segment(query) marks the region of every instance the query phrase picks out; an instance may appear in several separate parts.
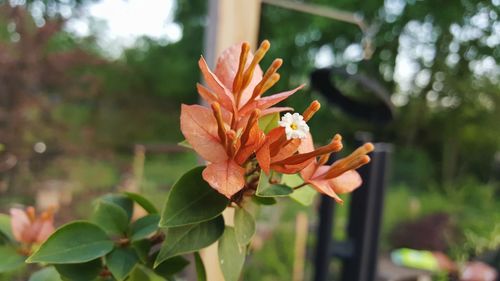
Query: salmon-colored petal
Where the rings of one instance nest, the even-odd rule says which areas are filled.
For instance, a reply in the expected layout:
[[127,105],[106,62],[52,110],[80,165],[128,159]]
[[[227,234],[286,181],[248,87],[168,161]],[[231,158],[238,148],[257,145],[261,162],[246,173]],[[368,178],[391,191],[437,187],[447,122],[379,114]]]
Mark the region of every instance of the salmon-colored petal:
[[328,180],[309,180],[308,183],[319,192],[328,196],[332,198],[338,203],[342,204],[343,200],[336,194],[334,190],[331,189],[330,184]]
[[270,160],[271,162],[270,153],[270,146],[269,139],[267,139],[263,144],[257,151],[256,154],[256,158],[261,168],[265,173],[267,175],[269,175],[270,171]]
[[245,105],[240,111],[240,114],[243,115],[249,114],[251,112],[256,108],[261,109],[259,110],[264,110],[284,100],[295,93],[296,92],[304,87],[304,83],[298,87],[294,89],[276,94],[269,96],[263,97]]
[[242,165],[252,154],[256,152],[258,148],[262,145],[264,138],[265,140],[265,135],[260,129],[258,125],[258,123],[255,123],[250,132],[249,137],[246,143],[242,145],[235,158],[235,160],[237,164]]
[[223,162],[215,163],[211,163],[203,170],[202,175],[205,181],[206,181],[215,189],[220,193],[229,198],[230,198],[244,187],[245,181],[244,174],[245,176],[245,169],[238,165],[236,163],[234,160],[229,159]]
[[209,104],[211,104],[215,102],[219,102],[219,101],[218,97],[207,88],[204,86],[198,83],[197,84],[197,90],[200,96]]
[[[219,56],[214,73],[220,80],[224,84],[226,88],[232,90],[233,83],[236,73],[238,69],[242,43],[239,43],[232,46],[223,51],[221,55]],[[256,65],[252,78],[249,84],[242,93],[241,100],[241,104],[245,104],[249,100],[252,95],[254,89],[258,83],[262,80],[263,72],[259,65]],[[245,70],[247,69],[253,59],[253,53],[249,50],[247,57],[245,68]]]
[[12,208],[10,209],[11,221],[11,225],[12,233],[17,242],[26,242],[28,241],[25,241],[24,233],[30,228],[31,223],[25,211],[17,208]]
[[40,220],[40,227],[38,230],[35,240],[35,242],[39,243],[43,243],[54,231],[55,229],[54,230],[53,220]]
[[[311,133],[307,133],[306,138],[301,140],[301,143],[298,149],[299,153],[307,153],[313,151],[314,149],[313,141]],[[313,161],[303,169],[300,172],[301,176],[305,179],[310,179],[313,175],[317,168],[316,159],[317,158],[313,158]]]
[[275,156],[272,156],[271,161],[272,163],[280,161],[289,157],[296,153],[300,145],[301,141],[300,139],[293,139],[289,141],[287,141],[287,144],[283,146]]
[[[232,90],[233,86],[233,82],[238,69],[242,43],[238,43],[224,50],[218,58],[214,72],[215,74],[224,85],[228,89]],[[253,56],[249,51],[249,55]],[[247,65],[249,62],[247,58]]]
[[313,158],[298,164],[289,165],[285,164],[271,164],[271,169],[272,169],[280,173],[289,174],[293,174],[297,173],[301,171],[311,164],[313,164]]
[[233,101],[233,97],[229,89],[227,89],[214,73],[211,72],[204,58],[202,56],[198,63],[203,76],[207,84],[211,90],[215,92],[219,99],[220,105],[228,110],[232,111],[234,102]]
[[217,133],[217,123],[213,115],[211,110],[205,107],[197,105],[185,105],[183,104],[181,108],[181,115],[180,120],[182,132],[187,141],[202,158],[210,162],[220,162],[224,161],[228,158],[226,151],[221,143]]
[[362,183],[362,181],[361,177],[358,172],[354,170],[350,170],[346,172],[339,176],[329,180],[329,182],[331,187],[335,192],[339,194],[348,193],[353,191],[359,187]]

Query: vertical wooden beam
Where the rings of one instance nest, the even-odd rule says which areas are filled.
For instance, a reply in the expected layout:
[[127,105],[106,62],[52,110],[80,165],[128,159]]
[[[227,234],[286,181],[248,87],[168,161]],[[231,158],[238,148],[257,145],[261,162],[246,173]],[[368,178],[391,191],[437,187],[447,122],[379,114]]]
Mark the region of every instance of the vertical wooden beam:
[[[216,57],[226,48],[239,42],[248,41],[254,50],[257,45],[259,24],[260,20],[260,12],[261,0],[210,0],[208,10],[208,22],[205,33],[205,48],[204,55],[209,65],[212,69],[215,67]],[[223,281],[224,279],[219,265],[217,252],[218,242],[199,252],[204,264],[208,281]],[[232,224],[233,211],[227,209],[224,213],[226,224]]]

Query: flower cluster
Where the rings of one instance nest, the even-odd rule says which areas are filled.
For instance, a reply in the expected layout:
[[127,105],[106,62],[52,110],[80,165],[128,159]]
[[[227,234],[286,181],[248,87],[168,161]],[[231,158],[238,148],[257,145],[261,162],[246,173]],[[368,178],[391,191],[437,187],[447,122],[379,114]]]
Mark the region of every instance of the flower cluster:
[[367,154],[373,150],[373,145],[368,143],[359,148],[350,155],[330,165],[326,165],[329,155],[342,149],[341,135],[335,135],[329,144],[315,149],[307,123],[320,108],[319,102],[313,101],[303,114],[286,112],[272,130],[266,132],[259,127],[259,120],[267,115],[294,110],[288,107],[273,107],[278,103],[284,100],[302,88],[302,85],[292,90],[266,96],[262,96],[281,78],[277,72],[284,61],[276,58],[264,73],[258,65],[270,47],[268,40],[262,42],[255,54],[250,53],[249,43],[241,43],[226,49],[218,59],[213,73],[202,56],[198,63],[207,86],[197,85],[198,93],[211,107],[199,105],[182,105],[181,116],[181,130],[187,141],[200,156],[209,163],[203,171],[203,179],[220,193],[231,199],[238,193],[252,188],[248,170],[255,166],[268,175],[272,172],[287,174],[300,174],[306,183],[311,185],[320,192],[330,196],[339,202],[343,201],[336,194],[352,191],[361,184],[361,178],[355,169],[369,162]]
[[16,241],[27,245],[43,243],[54,231],[54,213],[53,209],[50,209],[37,216],[34,207],[29,206],[25,209],[14,208],[10,209],[11,219],[11,225],[12,233]]

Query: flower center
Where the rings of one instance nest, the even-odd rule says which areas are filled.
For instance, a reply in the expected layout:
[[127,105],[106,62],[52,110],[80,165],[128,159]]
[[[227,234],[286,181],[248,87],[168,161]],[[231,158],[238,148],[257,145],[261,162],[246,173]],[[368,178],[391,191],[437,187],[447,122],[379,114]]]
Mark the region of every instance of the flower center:
[[290,126],[291,129],[296,130],[298,129],[298,125],[296,123],[292,123]]

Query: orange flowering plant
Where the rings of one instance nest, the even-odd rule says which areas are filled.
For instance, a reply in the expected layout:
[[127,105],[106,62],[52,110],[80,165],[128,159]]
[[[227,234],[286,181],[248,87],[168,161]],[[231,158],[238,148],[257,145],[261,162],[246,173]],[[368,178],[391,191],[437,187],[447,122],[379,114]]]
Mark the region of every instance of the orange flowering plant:
[[[271,45],[265,40],[253,55],[247,42],[235,45],[221,53],[213,72],[202,56],[198,63],[206,85],[197,84],[197,91],[204,101],[203,105],[182,105],[180,123],[186,142],[207,164],[187,171],[172,187],[161,213],[143,196],[131,193],[107,195],[97,200],[90,220],[72,222],[52,231],[52,213],[45,213],[37,218],[30,207],[25,211],[13,209],[11,217],[12,229],[4,232],[23,246],[18,248],[18,253],[27,257],[27,263],[42,264],[56,276],[66,280],[158,280],[169,280],[189,262],[181,256],[194,253],[200,280],[204,275],[203,263],[198,251],[218,241],[219,265],[226,281],[238,280],[243,266],[248,246],[255,231],[255,222],[252,213],[257,205],[277,203],[275,197],[290,197],[300,202],[304,201],[304,190],[317,191],[342,204],[339,194],[351,192],[361,185],[361,176],[354,170],[371,161],[368,155],[374,148],[372,144],[366,143],[347,156],[329,164],[330,155],[342,150],[342,137],[336,133],[328,144],[315,148],[307,123],[321,107],[317,100],[303,109],[302,114],[289,107],[275,106],[301,89],[301,85],[292,90],[270,95],[266,94],[279,80],[278,70],[284,61],[276,58],[264,73],[259,64]],[[139,218],[132,217],[135,206],[141,206],[147,214]]]

